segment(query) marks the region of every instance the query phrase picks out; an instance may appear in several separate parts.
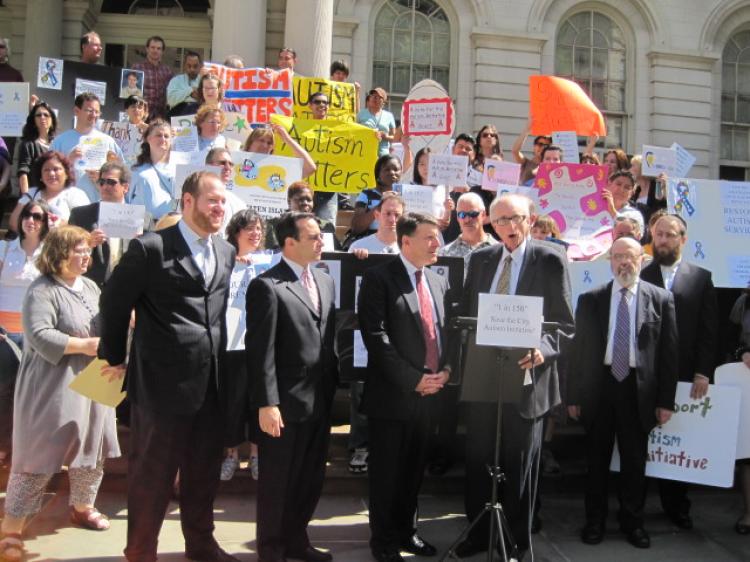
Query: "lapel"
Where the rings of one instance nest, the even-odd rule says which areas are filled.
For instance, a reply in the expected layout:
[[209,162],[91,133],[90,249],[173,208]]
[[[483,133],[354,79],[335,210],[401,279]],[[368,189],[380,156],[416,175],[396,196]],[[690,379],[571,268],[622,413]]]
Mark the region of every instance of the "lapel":
[[478,293],[487,293],[491,292],[493,279],[500,262],[503,252],[503,244],[501,243],[492,247],[494,251],[485,258],[484,267],[481,268],[481,277],[478,282],[479,282]]
[[531,240],[527,240],[526,244],[526,248],[517,283],[515,294],[518,295],[524,295],[528,294],[529,290],[532,285],[536,269],[538,269],[533,266],[537,258],[537,248]]
[[[170,254],[172,254],[173,258],[182,268],[187,274],[191,278],[202,287],[204,287],[204,280],[202,274],[193,260],[192,255],[187,243],[181,233],[176,223],[174,226],[164,230],[164,242],[170,244]],[[165,251],[165,258],[167,254]]]
[[[681,292],[685,283],[685,282],[689,282],[690,272],[690,264],[683,260],[679,265],[676,272],[673,282],[672,290],[671,291],[677,299],[677,294]],[[663,282],[661,286],[663,287]]]
[[325,325],[328,317],[327,313],[335,299],[334,295],[328,290],[329,284],[327,281],[328,274],[313,266],[311,269],[312,274],[317,286],[318,290],[321,311],[320,315],[321,321],[321,333],[325,332]]
[[408,308],[415,323],[420,333],[422,338],[424,338],[424,334],[419,306],[418,296],[404,264],[399,256],[389,264],[393,274],[393,278],[399,290],[407,304]]
[[227,266],[225,265],[228,260],[228,254],[226,246],[223,239],[222,239],[217,235],[211,235],[211,241],[214,251],[216,265],[215,270],[208,288],[209,293],[215,289],[215,288],[224,277],[221,273],[226,271]]
[[599,333],[603,335],[605,344],[609,336],[609,323],[610,309],[613,286],[613,281],[610,281],[598,294],[599,301],[598,305],[600,329]]
[[[661,267],[655,261],[652,262],[644,271],[648,270],[646,275],[645,280],[661,288],[665,288],[664,278],[661,271]],[[678,272],[677,276],[679,276],[679,268]]]
[[306,289],[302,284],[301,280],[297,277],[295,273],[287,263],[282,258],[279,264],[285,274],[286,280],[286,287],[291,292],[303,303],[315,318],[319,318],[319,314],[314,308]]
[[639,283],[638,286],[637,299],[636,336],[637,339],[639,337],[641,330],[645,322],[649,321],[653,316],[652,312],[651,295],[650,291],[647,291],[643,283]]

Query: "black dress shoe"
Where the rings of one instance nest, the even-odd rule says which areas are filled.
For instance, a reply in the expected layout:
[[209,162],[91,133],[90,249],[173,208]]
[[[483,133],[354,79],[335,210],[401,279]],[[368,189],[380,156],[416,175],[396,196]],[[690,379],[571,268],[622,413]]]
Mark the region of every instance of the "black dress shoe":
[[736,533],[741,535],[745,535],[750,534],[750,525],[745,524],[741,522],[744,517],[740,517],[735,524],[734,528]]
[[400,545],[400,549],[415,555],[429,557],[437,554],[437,549],[432,545],[423,540],[418,534],[414,534]]
[[629,543],[637,548],[645,549],[650,547],[650,538],[646,531],[641,527],[634,529],[627,533],[627,539]]
[[479,553],[487,551],[488,543],[485,542],[479,543],[469,538],[467,538],[458,545],[454,550],[454,554],[460,558],[469,558]]
[[602,542],[604,535],[604,527],[601,523],[593,522],[589,522],[583,529],[581,535],[581,540],[586,544],[595,545]]
[[196,562],[241,562],[239,559],[229,554],[219,547],[213,551],[208,553],[200,553],[186,552],[186,559]]
[[692,519],[689,514],[685,513],[667,513],[669,518],[679,529],[689,530],[693,528],[693,523]]
[[290,551],[286,552],[287,558],[298,559],[307,562],[330,562],[333,558],[332,554],[318,549],[312,546],[308,546],[306,549],[300,552],[296,551]]
[[372,555],[374,559],[378,562],[405,562],[405,559],[401,556],[399,552],[394,550],[372,550]]

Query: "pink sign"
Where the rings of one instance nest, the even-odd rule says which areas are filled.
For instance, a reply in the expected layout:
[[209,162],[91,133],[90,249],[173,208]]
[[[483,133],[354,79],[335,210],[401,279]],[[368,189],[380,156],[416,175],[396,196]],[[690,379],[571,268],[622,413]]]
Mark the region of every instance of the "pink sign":
[[454,108],[450,97],[445,98],[417,99],[405,101],[402,109],[403,119],[402,124],[404,134],[413,136],[436,135],[452,135],[452,125]]
[[602,195],[602,191],[607,185],[607,167],[587,164],[559,163],[542,163],[539,167],[534,186],[538,189],[539,213],[550,216],[557,224],[564,239],[581,239],[589,237],[612,225],[613,220],[608,211],[607,204]]

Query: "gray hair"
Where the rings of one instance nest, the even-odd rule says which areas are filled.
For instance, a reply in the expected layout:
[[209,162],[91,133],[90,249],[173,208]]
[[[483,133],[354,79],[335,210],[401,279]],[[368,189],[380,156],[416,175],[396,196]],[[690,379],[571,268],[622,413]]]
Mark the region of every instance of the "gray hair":
[[522,194],[504,193],[493,200],[490,206],[490,214],[492,214],[493,210],[502,203],[507,202],[521,203],[527,205],[528,207],[529,216],[535,215],[535,205],[532,199]]
[[457,199],[456,208],[462,201],[484,209],[484,203],[481,197],[477,193],[473,192],[465,192]]

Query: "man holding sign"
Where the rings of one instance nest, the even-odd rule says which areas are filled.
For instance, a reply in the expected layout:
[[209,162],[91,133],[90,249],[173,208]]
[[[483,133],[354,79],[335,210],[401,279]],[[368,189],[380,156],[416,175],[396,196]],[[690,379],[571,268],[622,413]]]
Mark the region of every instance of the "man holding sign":
[[[475,345],[473,335],[466,350],[461,399],[471,403],[467,422],[466,489],[465,505],[467,517],[472,520],[481,512],[490,498],[491,481],[485,466],[493,464],[495,434],[490,428],[496,427],[498,392],[502,402],[502,449],[500,464],[506,477],[502,490],[502,503],[519,553],[513,553],[519,559],[530,546],[531,515],[536,495],[539,459],[544,415],[560,401],[556,360],[560,353],[559,339],[573,335],[573,315],[570,300],[571,291],[565,256],[547,243],[530,239],[530,232],[536,217],[533,201],[521,195],[505,194],[494,200],[490,208],[490,222],[503,243],[474,251],[471,255],[458,316],[478,317],[479,294],[490,293],[543,297],[543,320],[558,323],[557,331],[543,334],[538,348],[532,351]],[[454,552],[463,559],[487,549],[489,541],[489,519],[483,517]]]
[[586,521],[581,537],[585,544],[598,544],[603,540],[608,506],[607,482],[614,441],[616,435],[621,461],[619,523],[630,544],[638,548],[650,548],[650,538],[642,526],[646,487],[645,473],[648,434],[655,425],[665,423],[671,418],[677,382],[677,332],[673,297],[668,292],[638,278],[644,250],[634,238],[624,237],[614,241],[610,251],[614,280],[579,297],[576,313],[576,333],[571,356],[568,412],[575,420],[580,417],[587,432],[588,474],[585,497]]

